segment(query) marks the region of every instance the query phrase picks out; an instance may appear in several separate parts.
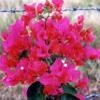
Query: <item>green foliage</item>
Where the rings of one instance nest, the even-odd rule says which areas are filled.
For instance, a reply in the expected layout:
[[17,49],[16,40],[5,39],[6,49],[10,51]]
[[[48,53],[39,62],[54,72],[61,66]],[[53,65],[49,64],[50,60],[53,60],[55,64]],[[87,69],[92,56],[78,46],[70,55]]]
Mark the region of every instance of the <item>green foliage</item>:
[[68,84],[63,86],[64,94],[60,96],[60,100],[79,100],[76,96],[77,91],[76,90],[72,85]]
[[49,8],[47,7],[44,8],[44,13],[48,13],[49,12]]
[[61,94],[60,100],[79,100],[77,97],[70,94],[66,94],[66,93],[62,95]]
[[36,82],[34,83],[28,88],[27,95],[28,100],[45,100],[44,97],[44,96],[42,92],[42,84],[41,86],[40,82]]
[[74,95],[76,95],[77,91],[76,90],[72,85],[68,84],[63,86],[64,93]]

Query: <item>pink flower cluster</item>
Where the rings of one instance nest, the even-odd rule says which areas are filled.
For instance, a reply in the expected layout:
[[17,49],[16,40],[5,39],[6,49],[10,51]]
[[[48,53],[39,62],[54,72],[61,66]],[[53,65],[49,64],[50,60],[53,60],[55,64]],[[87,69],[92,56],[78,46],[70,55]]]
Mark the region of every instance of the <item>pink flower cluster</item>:
[[44,88],[44,92],[49,95],[53,94],[51,95],[56,95],[63,92],[63,89],[61,88],[61,84],[65,84],[71,82],[73,82],[77,84],[79,82],[80,76],[81,73],[77,70],[75,68],[72,64],[68,63],[67,64],[65,67],[64,65],[61,60],[62,59],[57,59],[54,63],[54,64],[50,66],[50,73],[46,73],[40,77],[40,82],[45,86]]
[[[65,16],[63,16],[62,10],[63,0],[52,0],[52,3],[47,0],[46,0],[45,4],[40,3],[40,4],[24,5],[24,8],[26,12],[22,15],[20,19],[16,20],[15,24],[10,25],[7,31],[3,32],[2,37],[3,41],[3,51],[1,56],[0,54],[0,70],[2,70],[5,74],[5,76],[2,81],[7,85],[16,85],[20,83],[23,84],[30,84],[37,81],[44,85],[44,93],[48,95],[57,95],[63,93],[62,84],[73,83],[76,88],[79,89],[79,88],[84,89],[86,88],[88,83],[88,79],[83,76],[76,66],[80,66],[85,64],[86,61],[90,59],[92,60],[99,59],[100,57],[100,50],[94,48],[90,46],[91,42],[93,42],[96,36],[92,34],[94,33],[93,32],[91,28],[84,28],[84,17],[80,15],[75,23],[71,23],[69,19]],[[51,58],[51,56],[55,56],[56,55],[57,56],[55,61],[54,62]],[[50,59],[52,62],[52,65],[48,60],[46,59]]]

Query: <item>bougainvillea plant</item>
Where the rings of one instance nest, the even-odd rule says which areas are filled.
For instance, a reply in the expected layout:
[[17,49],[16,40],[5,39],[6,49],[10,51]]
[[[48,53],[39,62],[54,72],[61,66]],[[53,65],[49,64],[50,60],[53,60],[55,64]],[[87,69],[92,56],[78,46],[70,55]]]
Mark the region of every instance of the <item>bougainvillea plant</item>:
[[100,57],[100,50],[96,49],[91,46],[91,43],[95,40],[96,36],[93,33],[92,29],[90,28],[85,28],[84,25],[84,18],[83,16],[79,16],[76,22],[72,23],[70,21],[65,15],[64,17],[62,10],[63,0],[54,0],[50,1],[46,0],[45,4],[39,3],[40,4],[34,3],[30,5],[25,4],[24,6],[25,12],[21,17],[21,18],[16,20],[16,22],[9,26],[9,27],[6,31],[2,33],[2,46],[3,50],[1,55],[0,56],[0,70],[2,70],[5,74],[5,75],[2,80],[3,83],[8,86],[14,86],[18,84],[24,85],[28,83],[29,87],[27,91],[27,96],[28,100],[83,100],[85,99],[83,95],[84,92],[88,90],[88,78],[85,76],[83,74],[79,69],[79,67],[84,65],[86,61],[90,59],[91,60],[99,59]]

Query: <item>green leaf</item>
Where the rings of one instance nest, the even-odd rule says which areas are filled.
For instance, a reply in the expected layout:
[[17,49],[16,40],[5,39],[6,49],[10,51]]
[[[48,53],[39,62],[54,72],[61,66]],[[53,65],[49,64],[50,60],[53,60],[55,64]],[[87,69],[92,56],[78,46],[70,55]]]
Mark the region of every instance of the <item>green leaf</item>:
[[39,15],[38,14],[37,19],[41,19],[45,17],[43,15]]
[[49,8],[47,7],[44,8],[44,13],[48,13],[49,12]]
[[60,100],[66,100],[66,95],[62,94],[64,95],[61,95]]
[[79,100],[77,97],[70,94],[64,94],[60,96],[60,100]]
[[72,85],[68,84],[67,85],[63,85],[64,94],[65,93],[73,95],[76,95],[77,91],[76,90]]
[[45,100],[43,94],[36,94],[36,95],[29,97],[28,96],[28,100]]
[[34,83],[28,88],[27,95],[28,100],[44,100],[44,96],[42,92],[42,91],[43,86],[39,83],[41,82],[36,82]]
[[52,55],[48,58],[42,60],[45,61],[47,63],[49,64],[47,65],[52,65],[55,61],[57,59],[58,55]]

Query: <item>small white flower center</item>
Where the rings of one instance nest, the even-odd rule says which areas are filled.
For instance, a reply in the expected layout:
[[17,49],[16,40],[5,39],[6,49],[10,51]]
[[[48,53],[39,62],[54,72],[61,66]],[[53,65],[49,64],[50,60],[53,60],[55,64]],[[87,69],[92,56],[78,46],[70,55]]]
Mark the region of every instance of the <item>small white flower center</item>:
[[24,67],[22,66],[21,65],[20,70],[24,70]]
[[65,62],[64,58],[62,61],[63,65]]
[[67,67],[67,63],[64,63],[64,67]]

